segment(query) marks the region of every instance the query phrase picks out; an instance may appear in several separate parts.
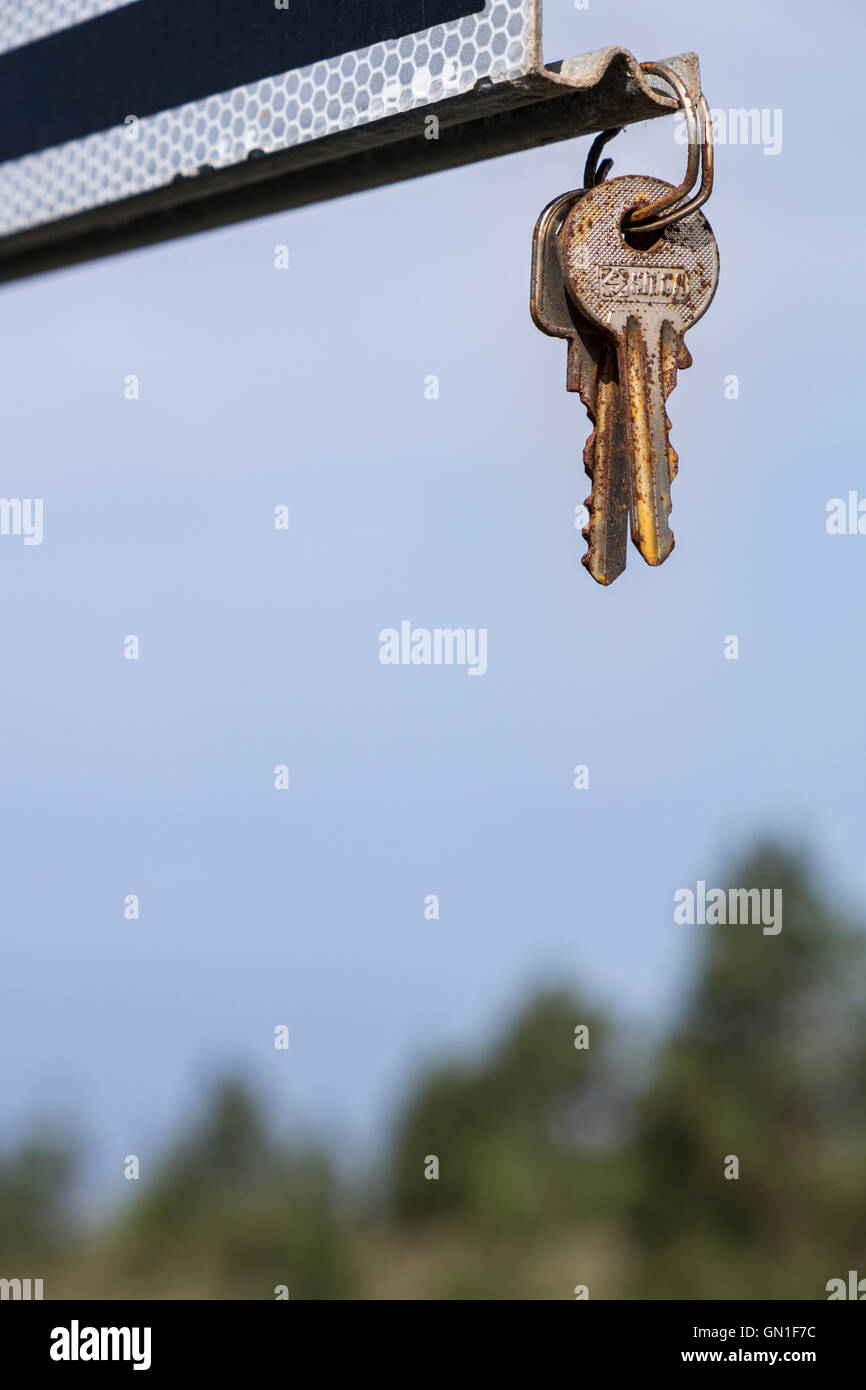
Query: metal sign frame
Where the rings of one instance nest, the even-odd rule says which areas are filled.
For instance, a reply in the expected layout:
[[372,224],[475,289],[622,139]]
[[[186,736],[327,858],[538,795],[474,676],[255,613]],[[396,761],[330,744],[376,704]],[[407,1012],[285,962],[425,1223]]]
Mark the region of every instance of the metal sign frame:
[[[542,59],[542,0],[341,0],[290,0],[286,11],[270,0],[66,0],[61,27],[52,0],[30,0],[25,27],[0,20],[0,98],[7,114],[0,119],[0,172],[0,282],[8,280],[617,125],[669,113],[677,107],[663,83],[645,76],[625,48],[609,48],[546,68]],[[669,60],[694,94],[701,90],[697,59],[689,53]],[[248,80],[202,97],[202,87],[228,79],[230,73]],[[205,12],[219,39],[208,49],[201,41]],[[442,20],[410,33],[400,32],[421,17]],[[68,88],[72,95],[61,107],[47,94]],[[181,95],[191,98],[166,110],[150,108]],[[267,68],[295,59],[298,65],[270,76]],[[375,37],[375,42],[347,51],[341,45]],[[100,125],[115,110],[114,124]]]

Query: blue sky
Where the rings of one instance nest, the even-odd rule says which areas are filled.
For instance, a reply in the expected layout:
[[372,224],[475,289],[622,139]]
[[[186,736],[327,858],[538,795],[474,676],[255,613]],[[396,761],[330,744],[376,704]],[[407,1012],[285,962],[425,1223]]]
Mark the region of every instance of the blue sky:
[[[674,487],[675,554],[653,571],[631,550],[626,575],[604,591],[583,572],[573,510],[589,491],[580,456],[589,425],[578,398],[565,394],[565,347],[538,334],[528,315],[531,230],[544,203],[581,180],[587,138],[10,286],[2,291],[3,496],[45,498],[44,544],[0,537],[2,696],[0,887],[2,966],[0,1142],[40,1113],[65,1115],[91,1137],[94,1183],[116,1195],[125,1153],[139,1153],[144,1176],[166,1134],[198,1103],[206,1078],[237,1064],[259,1079],[287,1123],[319,1126],[351,1146],[378,1142],[394,1097],[424,1058],[475,1044],[536,981],[563,978],[651,1030],[664,1024],[680,992],[702,929],[673,923],[675,889],[721,878],[728,857],[767,829],[803,838],[821,857],[828,891],[857,905],[866,893],[862,832],[864,647],[860,612],[866,537],[826,534],[827,500],[866,488],[862,438],[862,153],[858,141],[863,11],[853,3],[593,3],[587,12],[546,0],[548,59],[621,42],[644,60],[695,48],[711,107],[782,110],[782,152],[720,144],[710,216],[722,253],[716,304],[688,338],[695,359],[669,402],[681,473]],[[488,672],[380,665],[378,633],[407,619],[418,625],[488,629]],[[629,129],[612,148],[616,169],[680,180],[684,153],[666,119]],[[273,1027],[290,1026],[291,1051],[273,1050]],[[572,789],[574,764],[590,766],[590,790]],[[123,920],[126,894],[141,896],[141,920]],[[291,270],[274,271],[274,245],[289,245]],[[273,790],[273,768],[291,767],[290,791]],[[273,508],[290,506],[290,531],[273,530]],[[424,896],[440,896],[440,921],[424,920]],[[135,633],[142,659],[123,660],[123,637]],[[140,376],[141,400],[123,399],[127,374]],[[726,635],[740,637],[740,661],[723,659]],[[427,375],[440,377],[440,400],[424,399]],[[724,398],[728,375],[739,377],[739,400]]]

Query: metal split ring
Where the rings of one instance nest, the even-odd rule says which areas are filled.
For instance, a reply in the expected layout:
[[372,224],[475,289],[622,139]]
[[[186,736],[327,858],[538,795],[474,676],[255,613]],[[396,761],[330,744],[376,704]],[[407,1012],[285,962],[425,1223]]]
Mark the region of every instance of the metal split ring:
[[[689,149],[686,175],[681,185],[653,202],[633,210],[625,225],[629,231],[660,232],[666,227],[689,216],[707,201],[712,191],[714,174],[712,119],[705,99],[701,93],[696,104],[680,76],[667,65],[653,62],[640,65],[644,72],[661,77],[675,92],[685,118]],[[592,188],[606,179],[613,165],[610,157],[598,165],[598,158],[605,145],[619,133],[622,128],[611,128],[599,133],[589,150],[584,176],[584,188]],[[685,203],[697,179],[700,168],[701,184],[697,194]]]

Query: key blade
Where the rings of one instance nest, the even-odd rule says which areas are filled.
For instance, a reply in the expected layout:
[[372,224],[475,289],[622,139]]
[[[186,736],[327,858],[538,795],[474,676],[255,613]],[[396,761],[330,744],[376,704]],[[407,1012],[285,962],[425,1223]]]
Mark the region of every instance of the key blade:
[[629,445],[629,490],[633,541],[647,563],[654,566],[663,563],[674,548],[674,537],[669,524],[671,508],[671,461],[664,387],[665,379],[662,340],[664,325],[659,323],[657,332],[650,331],[633,315],[629,315],[620,342],[619,356],[625,419]]
[[628,448],[623,425],[616,353],[613,343],[606,341],[599,360],[594,412],[595,429],[587,443],[584,453],[585,468],[592,481],[592,491],[586,501],[590,514],[589,524],[582,529],[589,546],[581,561],[598,584],[609,585],[626,569],[629,509]]

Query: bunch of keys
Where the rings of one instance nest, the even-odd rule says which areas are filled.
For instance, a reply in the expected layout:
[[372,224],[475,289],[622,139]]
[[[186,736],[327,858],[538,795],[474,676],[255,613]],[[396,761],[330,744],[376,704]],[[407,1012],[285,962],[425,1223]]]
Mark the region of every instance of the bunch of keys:
[[[678,188],[649,176],[628,176],[607,180],[611,159],[595,167],[602,148],[619,130],[603,131],[591,148],[582,189],[559,196],[542,212],[534,234],[531,310],[536,325],[545,333],[568,340],[567,390],[579,393],[594,426],[584,451],[584,467],[592,483],[583,535],[588,544],[582,562],[596,581],[607,586],[625,570],[629,524],[633,543],[650,566],[663,563],[675,546],[670,524],[672,482],[679,460],[670,442],[666,406],[679,372],[693,363],[683,336],[711,304],[719,277],[718,248],[710,226],[698,210],[711,194],[713,178],[712,121],[703,96],[696,105],[678,74],[664,64],[647,63],[642,68],[665,79],[676,92],[685,115],[689,141],[687,177]],[[699,193],[689,198],[701,167]]]

